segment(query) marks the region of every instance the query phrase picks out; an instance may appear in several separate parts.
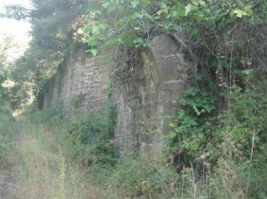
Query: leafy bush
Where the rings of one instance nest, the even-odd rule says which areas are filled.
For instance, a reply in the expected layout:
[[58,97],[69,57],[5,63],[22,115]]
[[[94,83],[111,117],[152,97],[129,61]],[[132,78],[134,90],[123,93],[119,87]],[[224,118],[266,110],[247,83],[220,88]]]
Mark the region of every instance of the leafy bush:
[[44,111],[40,111],[33,114],[34,115],[29,115],[28,120],[32,126],[40,126],[45,129],[49,132],[53,131],[57,135],[56,139],[58,139],[58,144],[62,146],[62,149],[68,159],[77,163],[77,164],[85,166],[97,163],[106,164],[114,164],[116,150],[115,143],[111,143],[114,139],[113,135],[115,120],[114,109],[112,100],[107,100],[105,105],[102,110],[98,110],[92,111],[85,116],[77,115],[79,114],[72,115],[68,118],[64,118],[62,114],[57,109],[53,109]]
[[105,164],[114,164],[116,150],[115,143],[111,143],[114,139],[114,133],[115,117],[113,103],[110,99],[106,102],[106,106],[104,110],[93,111],[83,118],[77,116],[72,118],[67,125],[67,132],[71,135],[76,147],[85,146],[78,149],[82,151],[77,151],[82,157],[77,156],[83,161],[83,163],[88,164],[98,163]]
[[[266,96],[256,97],[255,93],[261,93],[256,87],[244,91],[237,87],[233,87],[231,97],[231,108],[223,113],[215,116],[212,111],[204,111],[201,113],[198,108],[202,110],[214,110],[213,103],[207,103],[210,99],[206,99],[198,100],[204,96],[197,95],[190,89],[184,93],[185,95],[181,102],[185,107],[183,111],[178,111],[176,122],[172,124],[172,130],[168,137],[170,140],[169,151],[172,155],[176,167],[180,172],[187,168],[195,168],[196,176],[199,180],[208,173],[212,176],[211,181],[219,183],[223,183],[225,188],[213,193],[215,198],[220,197],[218,195],[222,194],[221,198],[240,198],[239,191],[245,193],[241,197],[257,198],[266,193],[261,191],[264,187],[262,186],[266,176],[262,177],[261,173],[265,173],[267,168],[265,165],[267,160],[266,158],[267,142],[265,133],[267,129],[266,120],[267,116],[266,112],[267,100]],[[229,181],[233,181],[234,184],[230,185]],[[228,175],[227,172],[232,173]],[[226,175],[224,179],[223,175]]]

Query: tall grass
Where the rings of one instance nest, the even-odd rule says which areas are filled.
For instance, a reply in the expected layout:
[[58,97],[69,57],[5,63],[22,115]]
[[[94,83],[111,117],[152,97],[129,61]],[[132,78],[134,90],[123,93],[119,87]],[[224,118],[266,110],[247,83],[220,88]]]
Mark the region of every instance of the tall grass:
[[[18,172],[17,177],[19,190],[18,188],[17,197],[23,199],[49,199],[99,199],[104,198],[108,199],[143,198],[191,198],[193,187],[197,182],[193,186],[192,177],[192,172],[179,175],[174,168],[164,163],[159,159],[155,159],[148,155],[135,153],[133,156],[124,158],[123,162],[119,162],[115,163],[108,158],[110,151],[104,150],[106,154],[101,151],[95,150],[92,143],[88,145],[83,139],[74,132],[73,124],[77,132],[82,133],[81,129],[86,128],[80,123],[78,127],[76,121],[82,121],[81,119],[75,118],[65,121],[61,116],[50,111],[46,112],[41,112],[30,116],[25,120],[20,123],[21,137],[18,146]],[[96,136],[94,141],[97,142],[98,136]],[[109,144],[107,139],[104,145]]]
[[11,150],[12,152],[12,147],[14,131],[14,118],[12,117],[12,113],[8,106],[0,106],[0,164],[4,164],[8,163],[11,156],[10,157]]
[[[199,160],[198,167],[193,163],[179,167],[171,161],[174,155],[164,152],[159,156],[131,151],[130,155],[119,159],[116,155],[116,146],[111,144],[114,120],[111,110],[90,113],[85,117],[74,116],[66,120],[56,111],[51,110],[34,113],[19,123],[21,134],[21,138],[17,145],[19,167],[17,177],[20,188],[17,193],[18,198],[48,199],[124,199],[128,198],[137,199],[205,199],[228,199],[266,198],[266,187],[264,183],[267,177],[264,173],[267,167],[257,162],[250,164],[243,154],[239,145],[231,136],[237,130],[226,126],[220,128],[224,135],[222,144],[218,144],[219,159],[211,167],[207,162]],[[256,166],[257,164],[263,167]]]
[[73,163],[72,159],[76,149],[71,135],[67,133],[66,123],[61,118],[50,113],[38,113],[25,120],[22,124],[22,134],[18,152],[19,162],[19,168],[17,177],[19,182],[19,189],[17,194],[18,198],[25,199],[25,198],[40,199],[60,199],[93,198],[101,198],[99,190],[91,185],[90,180],[85,177],[86,170],[81,168],[80,165]]

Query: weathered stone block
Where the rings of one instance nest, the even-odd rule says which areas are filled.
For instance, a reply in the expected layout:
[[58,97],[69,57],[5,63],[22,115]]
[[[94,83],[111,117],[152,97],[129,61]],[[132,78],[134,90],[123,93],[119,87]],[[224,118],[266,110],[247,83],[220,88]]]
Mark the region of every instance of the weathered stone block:
[[79,52],[74,54],[69,58],[69,62],[65,65],[60,67],[57,74],[50,80],[49,90],[46,95],[44,101],[44,108],[54,107],[62,101],[62,109],[67,118],[71,104],[71,100],[77,95],[82,93],[86,94],[85,99],[79,103],[79,107],[76,109],[79,110],[84,114],[88,113],[91,110],[101,106],[105,100],[106,96],[102,94],[105,93],[105,86],[108,81],[108,75],[111,68],[112,63],[109,61],[105,62],[101,62],[101,65],[97,66],[97,58],[93,57],[86,57],[86,56],[83,50]]
[[[124,140],[119,139],[122,137],[128,137],[138,142],[142,149],[149,149],[160,150],[163,145],[162,140],[163,135],[169,131],[169,123],[175,118],[177,109],[179,108],[178,100],[183,96],[183,92],[186,87],[187,72],[192,63],[186,62],[182,53],[184,46],[175,40],[172,36],[163,34],[158,36],[152,40],[152,44],[151,48],[145,49],[138,53],[128,61],[120,64],[122,67],[116,72],[114,83],[114,100],[116,103],[118,119],[115,134],[122,149],[125,148]],[[156,121],[149,125],[142,124],[151,122],[151,118],[156,118]],[[132,121],[127,123],[131,117]],[[131,112],[127,111],[130,107]]]
[[178,99],[180,99],[183,95],[183,91],[184,91],[186,87],[186,83],[182,80],[172,80],[174,81],[169,81],[161,83],[159,87],[159,95],[158,93],[159,99],[157,100],[161,101],[175,103],[177,103]]

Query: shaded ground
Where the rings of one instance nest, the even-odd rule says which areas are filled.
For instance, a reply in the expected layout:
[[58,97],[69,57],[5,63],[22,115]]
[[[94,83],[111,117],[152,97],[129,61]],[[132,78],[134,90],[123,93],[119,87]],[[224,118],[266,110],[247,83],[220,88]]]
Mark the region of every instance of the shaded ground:
[[18,189],[16,181],[16,173],[18,164],[17,159],[18,161],[17,152],[19,149],[19,144],[21,137],[21,133],[22,132],[18,131],[15,137],[15,139],[13,145],[14,147],[10,155],[11,156],[7,162],[5,163],[0,162],[0,199],[17,199],[16,194]]
[[15,199],[14,193],[16,192],[16,185],[14,167],[16,166],[13,164],[8,164],[4,165],[1,165],[0,168],[0,198],[3,199]]

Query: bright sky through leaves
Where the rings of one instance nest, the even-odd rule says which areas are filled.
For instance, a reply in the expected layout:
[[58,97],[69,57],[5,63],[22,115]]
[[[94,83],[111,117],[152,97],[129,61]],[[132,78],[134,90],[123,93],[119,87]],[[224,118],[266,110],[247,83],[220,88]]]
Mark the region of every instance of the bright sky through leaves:
[[[17,41],[23,45],[27,45],[27,44],[29,40],[29,35],[28,33],[30,29],[30,25],[28,22],[24,21],[17,21],[14,19],[0,19],[0,39],[2,39],[4,33],[5,34],[13,36],[11,35],[13,35]],[[0,12],[2,12],[5,5],[11,5],[18,4],[26,7],[30,7],[30,0],[0,0]]]
[[[29,22],[21,20],[22,21],[18,21],[14,19],[12,19],[0,18],[0,43],[6,36],[10,36],[14,38],[14,40],[17,44],[10,53],[9,59],[15,59],[21,55],[22,55],[25,50],[28,46],[28,43],[30,39],[29,33],[30,29],[30,25]],[[30,0],[0,0],[0,12],[4,12],[3,11],[4,6],[9,5],[21,5],[26,7],[30,7]]]

